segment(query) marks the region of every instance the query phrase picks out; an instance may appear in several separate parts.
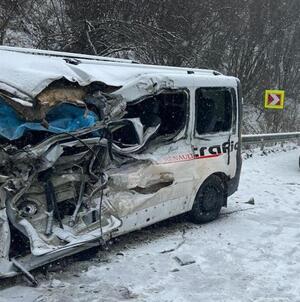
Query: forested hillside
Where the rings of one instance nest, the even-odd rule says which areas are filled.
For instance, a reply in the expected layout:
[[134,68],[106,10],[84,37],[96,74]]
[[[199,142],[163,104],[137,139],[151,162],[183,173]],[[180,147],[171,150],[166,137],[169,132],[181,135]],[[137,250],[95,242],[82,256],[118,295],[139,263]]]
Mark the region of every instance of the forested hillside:
[[[20,0],[2,0],[0,4],[0,44],[85,53],[134,59],[139,62],[215,69],[224,73],[239,77],[243,86],[245,108],[244,123],[244,132],[275,132],[300,130],[300,117],[300,0],[190,0],[186,1],[172,0]],[[286,107],[284,111],[264,111],[263,106],[263,94],[265,89],[284,89],[286,93]]]

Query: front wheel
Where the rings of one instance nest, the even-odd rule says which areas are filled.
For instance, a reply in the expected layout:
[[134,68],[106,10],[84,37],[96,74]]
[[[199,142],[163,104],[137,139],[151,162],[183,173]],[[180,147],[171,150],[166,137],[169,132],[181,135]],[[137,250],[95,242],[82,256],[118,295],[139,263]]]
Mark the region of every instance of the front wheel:
[[201,186],[196,196],[193,207],[190,213],[191,219],[196,223],[206,223],[212,221],[218,217],[221,209],[224,204],[226,204],[226,200],[225,187],[224,183],[217,175],[212,175],[206,180],[204,182]]

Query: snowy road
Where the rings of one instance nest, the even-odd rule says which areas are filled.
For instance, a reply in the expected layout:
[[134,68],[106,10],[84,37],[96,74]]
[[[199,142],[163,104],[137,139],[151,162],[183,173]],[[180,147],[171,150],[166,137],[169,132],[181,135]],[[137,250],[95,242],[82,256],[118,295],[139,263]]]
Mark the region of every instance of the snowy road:
[[[41,302],[64,301],[145,301],[149,302],[218,301],[300,301],[300,171],[298,165],[299,149],[262,156],[258,154],[244,162],[242,177],[239,192],[230,198],[228,208],[223,210],[220,219],[210,224],[199,226],[189,223],[183,218],[166,222],[147,229],[124,236],[111,246],[108,252],[100,252],[87,261],[63,261],[64,269],[60,272],[57,265],[52,268],[53,272],[38,273],[37,277],[41,282],[40,288],[25,287],[23,282],[18,282],[12,287],[7,286],[0,291],[0,301],[6,302],[37,301]],[[196,262],[182,267],[173,257]],[[246,203],[252,198],[256,201],[254,205]]]

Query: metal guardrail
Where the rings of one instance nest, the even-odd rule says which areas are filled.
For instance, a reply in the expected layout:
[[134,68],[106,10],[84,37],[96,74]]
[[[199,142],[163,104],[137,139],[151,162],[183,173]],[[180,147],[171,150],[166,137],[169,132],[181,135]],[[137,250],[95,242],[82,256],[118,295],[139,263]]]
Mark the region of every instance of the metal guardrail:
[[242,135],[242,143],[246,144],[257,143],[279,142],[288,141],[286,140],[300,139],[300,132],[292,132],[290,133],[281,133],[261,134],[256,134]]

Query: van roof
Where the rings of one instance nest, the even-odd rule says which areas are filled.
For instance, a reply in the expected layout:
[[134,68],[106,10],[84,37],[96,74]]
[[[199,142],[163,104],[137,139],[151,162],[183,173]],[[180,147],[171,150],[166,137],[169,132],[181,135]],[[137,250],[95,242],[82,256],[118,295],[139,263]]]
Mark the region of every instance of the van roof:
[[4,46],[0,46],[0,51],[4,51],[21,53],[31,55],[52,57],[54,58],[71,59],[78,60],[85,63],[89,62],[93,64],[100,65],[105,65],[107,64],[117,66],[122,66],[123,68],[133,66],[136,68],[144,69],[152,69],[151,73],[155,73],[155,71],[173,71],[188,73],[186,72],[191,72],[204,74],[208,74],[221,75],[221,73],[217,71],[208,69],[202,69],[186,67],[180,67],[159,65],[141,64],[133,60],[122,59],[116,58],[93,55],[81,54],[65,52],[53,51],[36,49],[16,47]]
[[214,70],[198,69],[179,67],[148,65],[135,63],[135,61],[78,54],[32,49],[0,46],[0,90],[4,90],[25,100],[31,100],[52,83],[58,80],[65,79],[71,82],[77,83],[81,86],[86,86],[94,82],[100,82],[109,86],[122,87],[145,76],[156,77],[162,81],[168,78],[179,76],[185,78],[193,74],[202,78],[208,78],[229,79],[224,76],[218,77],[214,77],[221,74]]

